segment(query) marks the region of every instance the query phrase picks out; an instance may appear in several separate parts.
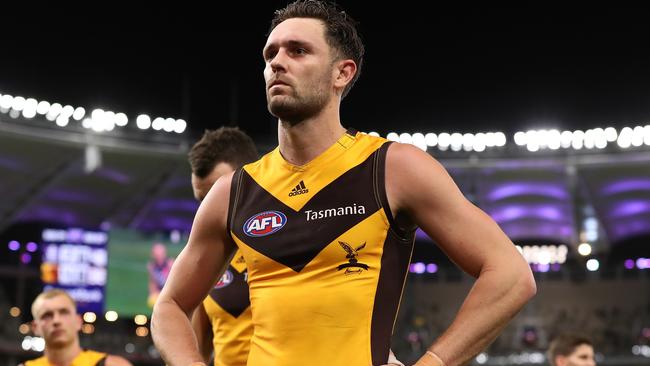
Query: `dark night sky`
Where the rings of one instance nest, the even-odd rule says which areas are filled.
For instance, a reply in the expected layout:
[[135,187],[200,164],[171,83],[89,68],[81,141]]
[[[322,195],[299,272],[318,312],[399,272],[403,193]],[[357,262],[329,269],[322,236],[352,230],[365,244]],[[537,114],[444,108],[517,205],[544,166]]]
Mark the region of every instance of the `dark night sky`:
[[[644,10],[631,8],[599,8],[579,9],[535,7],[439,6],[426,11],[423,3],[408,0],[398,2],[399,8],[358,1],[338,1],[360,23],[367,50],[363,75],[342,106],[343,124],[367,131],[457,131],[464,132],[554,127],[567,129],[644,124],[650,119],[650,32]],[[257,139],[274,139],[276,123],[266,110],[263,84],[261,51],[272,11],[286,2],[268,1],[202,7],[178,6],[86,10],[56,9],[4,14],[1,28],[4,34],[0,54],[0,92],[92,108],[98,107],[127,113],[132,119],[139,113],[187,119],[193,132],[225,124],[238,124]]]

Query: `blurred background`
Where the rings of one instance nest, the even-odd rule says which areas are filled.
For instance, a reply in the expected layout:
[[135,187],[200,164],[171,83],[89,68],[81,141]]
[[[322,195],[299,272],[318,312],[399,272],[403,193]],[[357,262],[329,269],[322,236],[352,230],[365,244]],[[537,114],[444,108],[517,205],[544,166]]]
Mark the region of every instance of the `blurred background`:
[[[338,1],[359,24],[367,50],[361,77],[341,107],[343,126],[421,147],[444,165],[468,199],[488,213],[514,241],[535,273],[539,292],[493,344],[472,362],[483,365],[545,365],[544,352],[551,338],[563,330],[583,331],[593,337],[599,365],[650,365],[650,55],[644,11],[616,5],[578,9],[540,6],[427,6],[411,0],[385,6]],[[13,365],[39,354],[44,344],[29,331],[29,303],[46,286],[60,286],[74,294],[84,318],[82,345],[123,355],[137,365],[163,365],[150,339],[147,264],[157,255],[153,247],[164,248],[164,257],[173,259],[185,244],[197,205],[192,196],[187,151],[207,127],[238,126],[252,136],[262,154],[277,146],[277,122],[266,110],[261,52],[273,11],[287,2],[271,1],[258,4],[229,3],[207,8],[178,4],[149,8],[104,6],[95,10],[61,7],[22,9],[7,7],[3,13],[0,64],[0,365]],[[394,334],[393,349],[403,362],[415,360],[448,325],[474,281],[455,267],[425,234],[418,232],[410,272]]]

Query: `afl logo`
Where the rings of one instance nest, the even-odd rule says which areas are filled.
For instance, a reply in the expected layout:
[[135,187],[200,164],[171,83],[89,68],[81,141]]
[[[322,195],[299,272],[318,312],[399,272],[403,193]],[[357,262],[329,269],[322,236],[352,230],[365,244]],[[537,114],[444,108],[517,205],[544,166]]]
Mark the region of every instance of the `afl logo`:
[[226,270],[226,271],[214,287],[214,289],[220,289],[227,286],[233,282],[234,277],[231,271],[230,270]]
[[243,229],[245,234],[251,237],[259,237],[269,235],[274,233],[281,229],[287,222],[286,216],[282,213],[278,211],[266,211],[257,214],[249,218],[244,224]]

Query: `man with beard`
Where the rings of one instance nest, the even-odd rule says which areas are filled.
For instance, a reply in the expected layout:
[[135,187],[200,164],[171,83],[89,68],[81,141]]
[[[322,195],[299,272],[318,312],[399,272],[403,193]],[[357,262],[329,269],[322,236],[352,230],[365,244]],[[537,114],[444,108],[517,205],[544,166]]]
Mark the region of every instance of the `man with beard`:
[[45,348],[43,356],[33,360],[26,361],[23,366],[131,366],[131,363],[122,357],[80,348],[79,333],[82,323],[81,317],[77,313],[74,300],[63,290],[55,289],[44,292],[37,296],[32,305],[32,314],[34,319],[32,323],[32,329],[35,335],[43,337],[45,341]]
[[329,365],[382,365],[388,362],[391,337],[414,240],[415,227],[420,226],[458,266],[478,279],[450,326],[415,364],[421,366],[465,364],[486,347],[537,291],[530,268],[507,237],[490,217],[466,200],[442,166],[429,155],[410,145],[393,143],[342,127],[340,119],[340,104],[358,77],[365,50],[351,17],[326,1],[299,0],[276,12],[263,52],[268,110],[278,119],[279,147],[257,161],[217,181],[198,210],[188,244],[178,260],[154,310],[151,327],[154,340],[168,364],[186,366],[201,359],[186,315],[199,303],[238,247],[247,262],[254,330],[248,366]]

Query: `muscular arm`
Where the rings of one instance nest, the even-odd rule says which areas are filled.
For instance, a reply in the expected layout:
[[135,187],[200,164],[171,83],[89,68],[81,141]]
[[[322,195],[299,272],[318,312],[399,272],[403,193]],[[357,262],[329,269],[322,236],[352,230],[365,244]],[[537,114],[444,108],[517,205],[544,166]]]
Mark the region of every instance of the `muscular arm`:
[[187,244],[176,260],[166,283],[153,310],[151,326],[153,340],[166,363],[171,366],[187,366],[193,362],[202,362],[203,358],[199,352],[196,338],[192,329],[189,318],[191,313],[206,296],[218,277],[225,269],[230,258],[234,253],[236,248],[227,232],[227,218],[231,173],[216,182],[198,209]]
[[[429,349],[436,354],[449,366],[465,364],[494,340],[506,325],[536,292],[536,287],[531,270],[510,240],[490,217],[466,199],[442,166],[429,155],[410,145],[392,144],[388,150],[386,166],[386,187],[390,206],[394,213],[405,213],[433,239],[453,262],[477,280],[465,299],[450,327],[439,337]],[[434,365],[433,358],[424,356],[416,365]]]
[[213,349],[213,335],[211,323],[203,305],[201,303],[195,310],[192,316],[191,321],[192,327],[197,338],[199,350],[206,364],[208,363],[211,357]]

